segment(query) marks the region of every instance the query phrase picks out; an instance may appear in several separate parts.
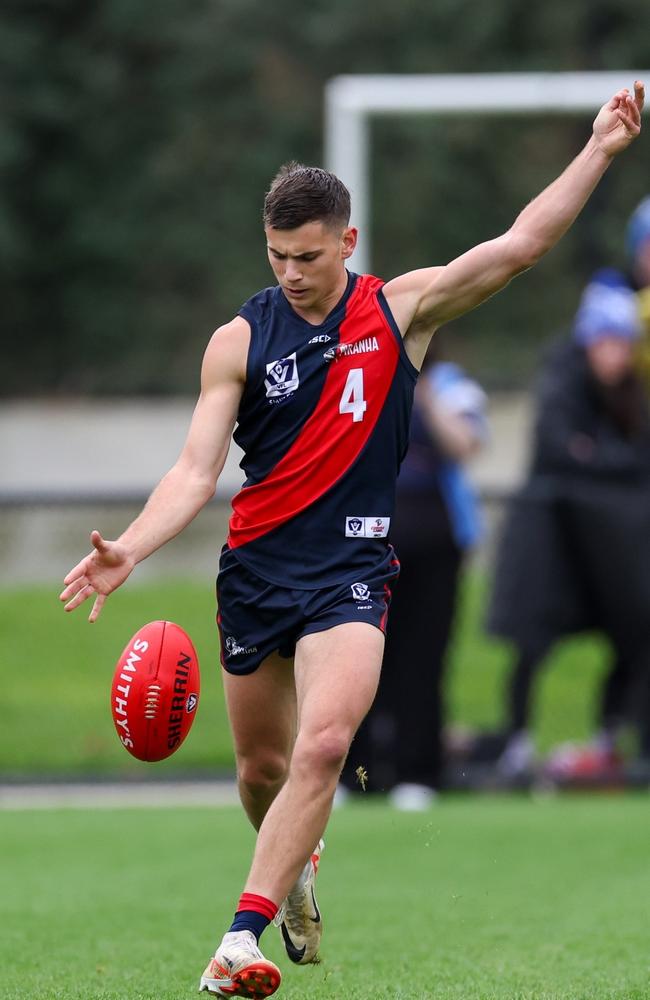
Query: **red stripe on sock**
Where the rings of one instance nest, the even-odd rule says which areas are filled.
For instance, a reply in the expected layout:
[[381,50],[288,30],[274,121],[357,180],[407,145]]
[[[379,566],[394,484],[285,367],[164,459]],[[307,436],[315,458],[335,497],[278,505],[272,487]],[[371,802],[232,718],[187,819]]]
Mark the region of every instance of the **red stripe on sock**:
[[256,894],[248,893],[243,893],[240,898],[236,913],[244,911],[260,913],[272,922],[278,911],[278,907],[274,902],[267,898]]

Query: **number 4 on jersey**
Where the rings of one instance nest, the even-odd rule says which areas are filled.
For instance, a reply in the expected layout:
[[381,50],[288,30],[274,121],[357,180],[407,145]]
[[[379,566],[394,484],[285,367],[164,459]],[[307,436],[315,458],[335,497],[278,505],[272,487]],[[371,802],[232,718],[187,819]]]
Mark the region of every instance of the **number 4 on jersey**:
[[363,368],[350,369],[339,404],[339,413],[344,414],[352,413],[354,423],[361,421],[367,408],[367,404],[363,396],[364,389],[363,382]]

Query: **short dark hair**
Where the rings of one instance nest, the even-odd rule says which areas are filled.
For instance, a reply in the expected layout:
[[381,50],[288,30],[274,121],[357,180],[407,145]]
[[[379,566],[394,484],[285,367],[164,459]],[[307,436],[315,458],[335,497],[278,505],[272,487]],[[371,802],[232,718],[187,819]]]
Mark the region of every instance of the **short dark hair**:
[[308,222],[321,221],[332,228],[339,225],[343,228],[349,224],[350,214],[350,194],[344,184],[332,173],[320,168],[308,166],[293,161],[283,165],[275,176],[265,197],[263,215],[264,225],[281,230],[295,229]]

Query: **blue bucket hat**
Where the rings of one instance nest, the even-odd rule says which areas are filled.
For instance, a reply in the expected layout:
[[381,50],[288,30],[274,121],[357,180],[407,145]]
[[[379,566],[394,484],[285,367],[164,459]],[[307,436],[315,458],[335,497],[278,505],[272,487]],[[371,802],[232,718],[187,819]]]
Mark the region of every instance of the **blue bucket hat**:
[[633,262],[637,256],[641,245],[650,239],[650,196],[646,196],[638,205],[630,217],[626,229],[625,239],[626,243],[626,248],[629,258]]
[[637,297],[627,284],[622,274],[614,270],[604,269],[595,273],[583,292],[574,322],[574,339],[584,347],[606,336],[614,336],[631,341],[640,337],[642,330],[638,307]]

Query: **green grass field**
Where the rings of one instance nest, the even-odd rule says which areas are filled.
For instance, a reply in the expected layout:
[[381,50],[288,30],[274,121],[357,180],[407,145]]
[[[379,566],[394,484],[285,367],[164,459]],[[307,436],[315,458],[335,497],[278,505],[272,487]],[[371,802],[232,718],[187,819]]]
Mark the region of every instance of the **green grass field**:
[[[96,625],[86,622],[87,609],[66,616],[57,599],[58,585],[0,591],[0,645],[5,678],[3,721],[0,733],[0,772],[5,775],[98,774],[165,777],[178,772],[212,772],[232,768],[231,746],[221,690],[213,592],[203,584],[174,582],[157,586],[129,585],[111,597]],[[113,667],[123,647],[139,626],[158,617],[178,621],[193,638],[201,662],[202,694],[196,722],[187,743],[170,760],[154,765],[141,764],[128,757],[117,740],[110,717],[109,696]],[[450,667],[448,691],[450,719],[472,727],[495,727],[501,720],[501,684],[509,653],[505,645],[486,639],[482,629],[484,586],[478,574],[471,574],[465,587]],[[556,652],[542,678],[536,708],[536,733],[541,750],[560,740],[586,738],[592,727],[594,698],[604,662],[604,651],[597,640],[584,638],[564,644]]]
[[[647,940],[650,869],[647,852],[650,804],[646,796],[541,799],[449,798],[423,815],[397,813],[376,802],[347,805],[332,815],[318,884],[325,925],[321,966],[296,969],[284,958],[277,932],[271,927],[262,940],[266,954],[281,965],[285,979],[278,995],[289,1000],[364,1000],[368,998],[470,1000],[648,1000],[650,959]],[[4,812],[0,824],[1,879],[0,892],[0,994],[4,1000],[177,1000],[194,995],[203,966],[229,918],[245,873],[253,838],[239,809]]]

